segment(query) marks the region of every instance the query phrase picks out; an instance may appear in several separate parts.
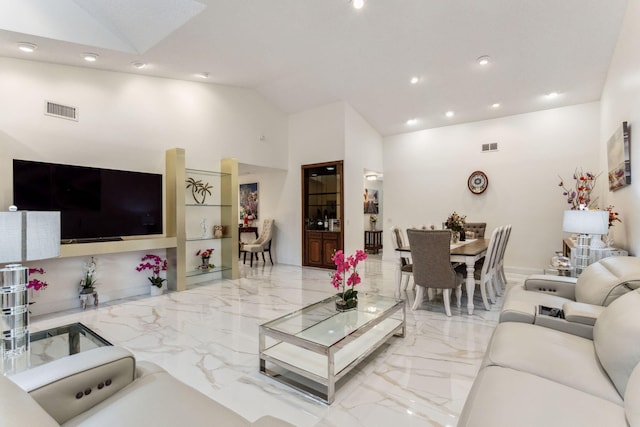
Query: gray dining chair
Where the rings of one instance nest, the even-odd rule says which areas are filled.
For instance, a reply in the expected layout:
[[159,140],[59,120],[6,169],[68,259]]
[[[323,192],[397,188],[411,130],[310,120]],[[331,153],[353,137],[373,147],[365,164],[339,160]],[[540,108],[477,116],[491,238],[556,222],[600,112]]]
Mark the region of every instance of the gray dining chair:
[[447,316],[451,316],[450,302],[452,289],[456,288],[457,306],[460,307],[462,290],[461,286],[463,278],[462,274],[456,271],[450,260],[450,252],[451,230],[422,230],[408,229],[407,233],[413,262],[413,276],[416,287],[416,297],[412,309],[416,310],[421,306],[426,289],[442,289],[445,311]]
[[[396,290],[397,294],[399,294],[402,282],[404,281],[404,289],[407,289],[411,278],[413,274],[413,266],[410,261],[408,257],[401,257],[401,281],[398,285],[398,288]],[[400,247],[404,247],[408,246],[403,237],[402,230],[394,225],[391,229],[391,235],[392,245],[394,250]]]
[[465,233],[469,232],[473,232],[473,238],[484,238],[486,230],[487,224],[486,222],[468,222],[470,223],[465,223],[464,227]]

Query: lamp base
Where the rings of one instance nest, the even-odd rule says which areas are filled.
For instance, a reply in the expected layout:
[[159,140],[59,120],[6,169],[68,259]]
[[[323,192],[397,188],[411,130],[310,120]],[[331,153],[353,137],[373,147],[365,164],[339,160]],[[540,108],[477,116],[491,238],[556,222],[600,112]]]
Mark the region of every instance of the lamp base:
[[606,247],[606,243],[602,241],[601,235],[591,235],[591,239],[590,248],[593,249],[602,249]]
[[590,236],[586,234],[581,234],[577,237],[575,251],[576,275],[578,276],[588,267],[590,260]]

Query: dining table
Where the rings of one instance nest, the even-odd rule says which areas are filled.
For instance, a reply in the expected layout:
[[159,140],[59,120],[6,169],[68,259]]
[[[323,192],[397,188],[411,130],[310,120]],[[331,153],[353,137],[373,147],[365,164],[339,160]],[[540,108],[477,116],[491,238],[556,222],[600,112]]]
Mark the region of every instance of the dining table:
[[[474,275],[476,262],[485,256],[489,247],[490,239],[480,238],[457,242],[451,244],[451,263],[457,262],[466,264],[467,274],[465,284],[468,298],[467,309],[469,315],[473,314],[474,307],[473,300],[476,284]],[[396,248],[395,252],[397,260],[396,267],[396,297],[400,294],[402,270],[401,270],[403,257],[411,262],[411,251],[409,245]],[[484,302],[485,309],[490,310],[488,302]]]

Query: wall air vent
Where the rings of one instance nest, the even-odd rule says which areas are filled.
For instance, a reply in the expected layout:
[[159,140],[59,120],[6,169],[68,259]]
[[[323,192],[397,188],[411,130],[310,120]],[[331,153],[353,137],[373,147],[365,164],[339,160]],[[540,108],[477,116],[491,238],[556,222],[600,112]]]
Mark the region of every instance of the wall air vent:
[[486,144],[482,144],[482,152],[490,152],[497,151],[498,149],[498,143],[488,143]]
[[45,101],[45,115],[77,121],[78,121],[78,110],[76,107],[68,106],[48,101]]

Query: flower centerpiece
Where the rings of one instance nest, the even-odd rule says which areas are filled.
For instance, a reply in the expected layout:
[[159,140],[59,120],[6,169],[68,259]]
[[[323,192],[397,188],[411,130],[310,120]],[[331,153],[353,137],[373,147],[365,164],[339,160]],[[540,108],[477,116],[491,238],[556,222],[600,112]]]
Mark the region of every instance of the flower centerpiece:
[[334,287],[342,292],[337,293],[336,306],[337,311],[346,311],[357,307],[357,291],[353,288],[362,281],[356,268],[359,262],[367,259],[367,254],[362,250],[357,250],[354,255],[349,256],[345,258],[343,251],[339,250],[333,255],[332,259],[336,266],[336,271],[331,275],[332,279],[331,282]]
[[160,278],[160,271],[167,271],[167,260],[155,255],[147,254],[142,258],[141,263],[136,269],[137,271],[150,270],[152,271],[152,276],[148,278],[151,283],[151,285],[161,289],[163,283],[166,279]]
[[575,181],[574,188],[570,189],[566,187],[563,179],[559,175],[560,181],[559,185],[563,190],[563,194],[566,198],[571,210],[578,210],[582,208],[588,208],[592,205],[595,204],[597,199],[590,196],[595,187],[597,179],[600,176],[589,172],[583,172],[582,168],[574,170],[573,178]]
[[196,252],[196,256],[200,256],[201,258],[201,264],[200,268],[203,269],[209,269],[214,267],[214,265],[209,262],[212,254],[214,250],[213,248],[207,248],[209,249],[199,250]]
[[[33,289],[36,291],[43,289],[45,289],[49,284],[36,278],[30,278],[26,287],[29,289]],[[28,275],[30,276],[33,274],[45,274],[45,270],[42,268],[28,268]]]
[[455,210],[446,220],[444,224],[446,228],[452,230],[452,238],[454,243],[458,241],[462,232],[464,232],[464,226],[466,222],[466,216],[459,215]]
[[96,281],[94,276],[96,268],[95,258],[91,257],[90,261],[84,267],[85,271],[85,275],[83,279],[81,279],[80,284],[80,294],[93,294],[95,285],[96,285]]

